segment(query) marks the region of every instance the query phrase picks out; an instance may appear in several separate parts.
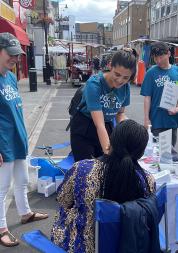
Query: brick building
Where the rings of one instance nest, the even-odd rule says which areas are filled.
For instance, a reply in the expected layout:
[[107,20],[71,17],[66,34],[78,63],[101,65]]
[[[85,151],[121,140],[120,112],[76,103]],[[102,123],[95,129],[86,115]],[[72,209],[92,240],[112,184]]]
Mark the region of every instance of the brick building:
[[113,35],[112,28],[112,24],[106,24],[95,22],[92,22],[88,23],[76,23],[75,27],[76,29],[76,31],[75,40],[79,42],[91,43],[98,44],[102,44],[106,46],[107,47],[111,47],[112,45],[112,39]]
[[146,1],[144,0],[134,0],[130,2],[127,2],[127,5],[123,6],[126,8],[120,8],[119,5],[119,0],[118,0],[116,14],[113,19],[113,44],[116,45],[126,44],[130,41],[143,37],[147,36],[147,22],[146,18],[147,14],[147,8]]

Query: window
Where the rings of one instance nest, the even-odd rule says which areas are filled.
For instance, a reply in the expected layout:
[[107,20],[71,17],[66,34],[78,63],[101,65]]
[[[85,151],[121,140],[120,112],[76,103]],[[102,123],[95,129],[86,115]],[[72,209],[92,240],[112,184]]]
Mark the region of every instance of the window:
[[168,5],[166,9],[166,16],[170,14],[171,9],[171,5]]
[[151,19],[154,23],[155,19],[155,8],[153,6],[151,9]]
[[63,30],[65,30],[69,31],[69,25],[62,25],[59,27]]
[[11,5],[11,2],[13,1],[9,0],[2,0],[9,5]]
[[161,3],[162,2],[158,1],[155,6],[155,16],[156,20],[160,18],[160,11]]
[[160,17],[159,13],[159,9],[156,9],[155,16],[156,20],[159,19],[159,15]]
[[161,9],[161,18],[165,16],[165,6],[162,6]]
[[172,0],[172,12],[176,12],[178,9],[178,0]]

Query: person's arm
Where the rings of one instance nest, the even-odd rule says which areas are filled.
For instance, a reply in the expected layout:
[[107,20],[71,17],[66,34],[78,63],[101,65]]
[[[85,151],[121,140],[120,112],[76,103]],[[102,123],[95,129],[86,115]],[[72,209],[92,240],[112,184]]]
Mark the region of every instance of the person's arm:
[[3,158],[1,154],[0,155],[0,168],[3,164]]
[[102,111],[94,111],[90,113],[92,114],[91,115],[97,131],[98,136],[102,149],[104,153],[104,154],[108,154],[110,143],[109,137],[106,129],[104,120],[104,116]]
[[149,116],[151,103],[151,97],[149,96],[145,96],[144,99],[144,125],[147,130],[148,128],[148,127],[151,123]]
[[77,163],[75,163],[71,169],[65,174],[65,177],[63,182],[59,187],[57,193],[57,201],[58,201],[60,206],[61,206],[65,209],[71,208],[74,202],[74,180],[76,176]]
[[119,111],[116,116],[116,121],[119,123],[127,119],[128,119],[126,115],[125,114],[125,107],[122,107]]

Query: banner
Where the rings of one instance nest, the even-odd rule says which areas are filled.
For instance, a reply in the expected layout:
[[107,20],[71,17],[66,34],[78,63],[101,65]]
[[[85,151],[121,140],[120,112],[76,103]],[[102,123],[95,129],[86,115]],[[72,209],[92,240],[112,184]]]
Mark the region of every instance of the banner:
[[34,9],[35,5],[35,0],[19,0],[20,6],[27,9]]

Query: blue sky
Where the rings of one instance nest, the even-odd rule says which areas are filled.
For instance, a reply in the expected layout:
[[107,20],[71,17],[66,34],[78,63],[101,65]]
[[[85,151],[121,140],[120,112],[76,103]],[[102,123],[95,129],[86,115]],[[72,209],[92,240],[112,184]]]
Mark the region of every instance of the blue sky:
[[[83,22],[89,22],[94,21],[108,23],[112,23],[112,18],[113,18],[117,3],[117,0],[60,0],[60,5],[59,3],[60,8],[60,12],[61,12],[73,15],[76,17],[76,21]],[[68,9],[64,11],[63,12],[64,6],[66,4],[68,5]]]

